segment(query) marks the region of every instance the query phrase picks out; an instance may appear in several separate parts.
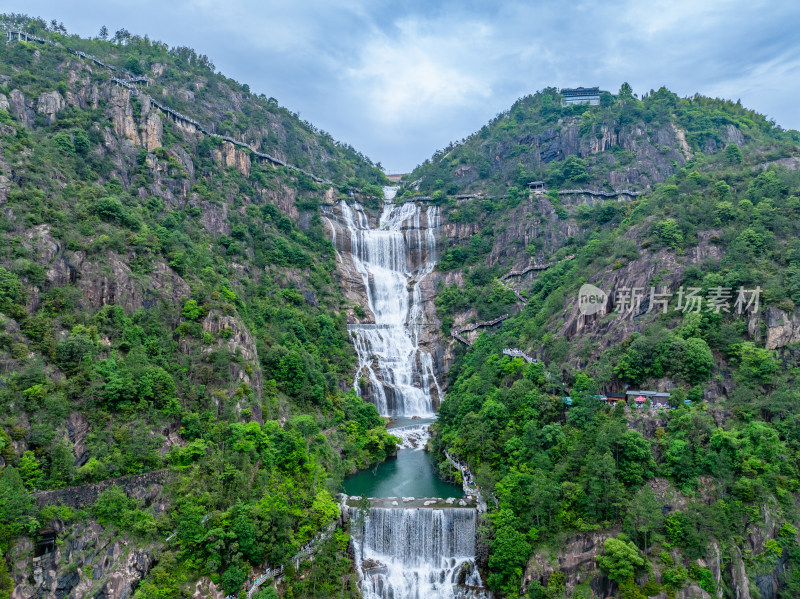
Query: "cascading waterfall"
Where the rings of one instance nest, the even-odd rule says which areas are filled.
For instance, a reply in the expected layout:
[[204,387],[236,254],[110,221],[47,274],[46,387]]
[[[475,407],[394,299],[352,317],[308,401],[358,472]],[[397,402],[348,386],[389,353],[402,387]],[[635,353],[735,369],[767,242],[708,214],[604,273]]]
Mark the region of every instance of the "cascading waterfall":
[[[328,212],[343,230],[341,237],[337,236],[337,225],[328,219],[339,258],[344,264],[349,276],[355,271],[365,287],[368,306],[374,317],[374,324],[356,324],[348,326],[358,357],[355,389],[361,391],[360,378],[367,381],[367,398],[374,403],[381,415],[399,417],[406,416],[435,417],[435,397],[441,402],[442,393],[435,375],[432,356],[420,346],[421,332],[426,323],[421,283],[432,271],[436,262],[436,234],[440,226],[439,208],[430,204],[424,209],[414,203],[397,204],[387,200],[376,227],[371,227],[363,208],[357,203],[339,202],[339,218]],[[484,599],[489,596],[483,587],[475,561],[475,542],[477,511],[474,507],[431,508],[425,500],[422,507],[401,506],[390,498],[393,507],[348,508],[362,593],[365,599]],[[390,430],[401,439],[400,452],[419,452],[429,437],[428,422],[417,421]]]
[[441,391],[435,377],[431,355],[419,347],[420,330],[426,324],[420,284],[433,270],[436,260],[436,232],[440,225],[439,209],[435,205],[425,208],[423,225],[423,209],[414,203],[397,204],[385,203],[377,228],[370,227],[368,219],[360,205],[340,202],[342,224],[348,231],[352,261],[364,284],[369,308],[375,319],[375,323],[348,326],[360,362],[356,377],[356,390],[360,392],[358,380],[362,377],[368,382],[368,397],[383,416],[433,416],[434,402],[431,388],[441,397]]
[[365,514],[358,508],[350,506],[349,511],[356,560],[362,572],[362,592],[365,599],[484,599],[487,595],[474,562],[477,513],[475,509],[453,508],[440,509],[418,508],[370,508]]

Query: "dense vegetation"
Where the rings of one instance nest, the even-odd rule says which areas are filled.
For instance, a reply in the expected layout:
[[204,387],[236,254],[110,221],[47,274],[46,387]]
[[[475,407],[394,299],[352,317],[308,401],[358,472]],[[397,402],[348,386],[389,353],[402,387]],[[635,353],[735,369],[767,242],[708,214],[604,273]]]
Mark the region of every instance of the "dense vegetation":
[[[505,596],[518,596],[522,573],[532,553],[558,552],[570,534],[609,531],[599,568],[619,586],[620,597],[643,597],[696,584],[713,595],[717,589],[711,573],[697,563],[720,549],[725,569],[740,549],[750,576],[777,575],[781,598],[800,594],[800,552],[797,539],[800,448],[796,350],[791,345],[777,351],[764,348],[765,322],[735,309],[737,288],[762,288],[760,310],[778,309],[792,315],[799,300],[796,230],[800,229],[800,172],[778,164],[762,166],[765,157],[797,156],[797,132],[783,132],[734,104],[702,99],[680,100],[662,90],[641,101],[631,97],[605,98],[603,107],[583,109],[593,121],[615,111],[618,119],[646,119],[664,105],[687,129],[694,144],[718,134],[701,126],[703,122],[734,123],[746,132],[742,148],[733,143],[713,154],[698,153],[649,193],[632,201],[569,205],[553,222],[568,220],[577,232],[560,247],[527,247],[534,257],[546,249],[554,262],[569,252],[576,256],[543,272],[525,292],[531,300],[495,334],[484,333],[450,371],[450,392],[441,407],[435,442],[472,464],[481,487],[497,499],[482,535],[489,548],[488,585]],[[616,281],[617,288],[655,263],[673,258],[676,267],[658,269],[646,285],[697,288],[704,299],[717,288],[732,288],[728,312],[704,306],[700,312],[677,310],[675,297],[665,315],[643,302],[626,334],[620,314],[607,316],[574,337],[564,332],[580,286],[585,282]],[[479,317],[514,309],[514,298],[503,295],[496,277],[509,269],[502,261],[488,262],[493,238],[505,229],[504,212],[515,199],[506,197],[504,210],[479,210],[491,201],[444,202],[457,217],[472,210],[469,221],[481,223],[482,231],[445,253],[444,265],[457,249],[464,259],[449,268],[463,268],[469,302],[462,301],[457,287],[442,288],[436,302],[445,327],[458,312],[477,307]],[[606,390],[657,388],[664,381],[672,388],[672,411],[607,406],[596,398]],[[555,572],[549,580],[533,580],[526,597],[561,597],[564,573]],[[501,354],[505,347],[519,347],[541,358],[534,365]],[[755,551],[748,541],[757,527],[770,531]],[[483,134],[489,139],[506,134],[502,118]],[[723,567],[722,590],[730,597],[732,581]],[[565,168],[569,159],[547,166],[550,173]],[[578,586],[574,596],[592,596],[588,586]],[[528,119],[512,120],[527,128]]]
[[[355,359],[345,328],[348,306],[331,277],[336,258],[316,210],[328,189],[302,174],[252,160],[250,167],[226,162],[224,144],[163,119],[158,148],[143,143],[146,106],[110,86],[110,71],[66,51],[83,50],[128,73],[150,77],[148,93],[190,117],[335,183],[334,196],[358,187],[376,205],[384,178],[376,165],[266,98],[216,72],[208,58],[119,30],[111,39],[82,40],[56,25],[11,15],[6,21],[58,42],[0,44],[0,187],[0,227],[6,241],[0,249],[0,406],[0,549],[6,558],[20,546],[19,539],[59,525],[92,526],[151,552],[158,560],[134,595],[149,599],[191,596],[198,577],[206,576],[228,594],[239,591],[256,566],[286,566],[283,597],[357,597],[344,531],[334,531],[318,543],[315,561],[293,568],[292,555],[332,523],[338,511],[332,495],[345,474],[385,458],[395,446],[376,410],[350,392]],[[472,309],[479,320],[514,313],[498,332],[482,335],[469,351],[459,347],[433,443],[470,463],[491,505],[480,539],[488,548],[487,583],[500,596],[516,597],[530,556],[556,554],[574,533],[605,535],[598,565],[623,598],[670,595],[692,583],[714,595],[718,586],[705,560],[719,548],[723,593],[731,595],[730,565],[740,552],[750,578],[775,575],[781,598],[800,595],[800,552],[797,541],[800,444],[796,346],[765,349],[765,307],[791,316],[800,300],[800,171],[789,169],[800,139],[739,104],[699,97],[682,100],[664,88],[637,99],[626,85],[617,96],[603,94],[600,107],[563,107],[554,88],[523,99],[464,142],[438,153],[413,173],[419,189],[441,204],[447,221],[475,232],[445,246],[438,269],[463,274],[463,285],[441,286],[436,301],[444,331]],[[639,313],[615,334],[613,314],[578,336],[567,332],[577,291],[583,282],[617,281],[668,259],[676,268],[657,270],[647,284],[700,288],[703,298],[716,288],[761,288],[761,318],[723,311]],[[36,505],[31,493],[164,469],[163,510],[112,487],[82,509]],[[675,410],[636,410],[597,401],[603,391],[669,385]],[[524,288],[526,305],[498,279],[520,255],[555,263]],[[632,200],[582,202],[557,195],[564,187],[610,188],[611,178],[648,192]],[[555,599],[565,593],[565,573],[557,570],[526,585],[526,597]],[[512,214],[555,232],[568,223],[568,234],[507,241]],[[12,559],[0,560],[0,596],[10,595]],[[520,347],[540,358],[535,365],[501,355],[504,347]],[[534,205],[525,185],[542,178],[552,191]],[[54,92],[64,101],[51,115],[37,99]],[[629,144],[633,129],[642,129],[647,143]],[[454,195],[477,190],[485,197],[458,201]],[[558,137],[569,129],[577,133],[572,147]],[[592,596],[585,583],[572,596]],[[269,586],[256,596],[275,597]]]
[[[206,574],[228,594],[239,591],[254,565],[289,566],[284,592],[287,597],[347,596],[355,592],[344,551],[348,537],[339,532],[323,541],[313,566],[300,577],[291,566],[291,557],[339,514],[333,496],[344,474],[394,453],[394,444],[376,410],[350,392],[355,355],[347,341],[345,303],[331,279],[336,257],[316,210],[324,189],[302,175],[253,161],[249,171],[224,166],[218,159],[219,142],[183,130],[164,118],[162,145],[149,153],[138,141],[118,137],[114,124],[129,107],[140,128],[138,98],[130,98],[128,107],[113,104],[108,71],[66,52],[65,47],[81,49],[129,71],[154,76],[149,93],[232,136],[277,130],[260,147],[347,187],[381,181],[383,176],[368,160],[304,124],[286,110],[214,72],[206,58],[136,36],[120,35],[112,42],[81,39],[47,31],[38,20],[18,23],[63,44],[0,43],[0,93],[13,104],[0,112],[0,180],[4,185],[0,224],[5,242],[0,249],[1,450],[5,466],[0,477],[0,548],[5,556],[19,535],[32,535],[55,519],[74,527],[90,518],[139,545],[149,546],[159,562],[136,591],[139,598],[191,596],[193,581]],[[59,488],[167,468],[166,510],[158,513],[114,487],[85,509],[35,508],[29,491]],[[51,122],[39,109],[33,119],[14,102],[14,89],[30,100],[53,90],[68,101]],[[0,569],[0,595],[9,596],[10,582],[6,568]],[[79,100],[86,84],[97,91],[94,101]],[[197,94],[194,102],[179,102],[190,88]]]

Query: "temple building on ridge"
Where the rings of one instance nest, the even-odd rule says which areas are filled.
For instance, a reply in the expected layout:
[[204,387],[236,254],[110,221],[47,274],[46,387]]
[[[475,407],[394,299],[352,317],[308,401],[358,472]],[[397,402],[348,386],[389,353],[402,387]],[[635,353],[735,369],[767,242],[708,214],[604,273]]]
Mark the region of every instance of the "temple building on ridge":
[[600,90],[598,86],[588,88],[584,87],[570,88],[563,88],[559,91],[562,96],[562,106],[577,105],[575,104],[599,105],[600,99]]

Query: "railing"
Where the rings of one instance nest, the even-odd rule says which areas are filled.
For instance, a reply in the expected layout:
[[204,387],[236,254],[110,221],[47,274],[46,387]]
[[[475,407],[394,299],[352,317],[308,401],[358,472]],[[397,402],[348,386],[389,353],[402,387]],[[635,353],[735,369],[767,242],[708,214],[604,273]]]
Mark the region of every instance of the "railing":
[[[313,556],[316,546],[327,538],[336,529],[336,521],[318,534],[298,551],[291,559],[295,564],[295,568],[299,570],[299,565],[302,558],[309,556]],[[284,566],[267,569],[264,573],[252,579],[251,586],[247,592],[247,598],[252,599],[253,595],[258,591],[259,587],[269,580],[273,579],[277,580],[284,575]],[[236,594],[228,595],[223,599],[237,599],[238,593]]]
[[488,327],[493,326],[511,317],[511,314],[505,314],[489,321],[483,321],[469,324],[455,330],[451,330],[451,336],[466,345],[470,346],[473,344],[461,335],[464,333],[473,331],[480,327]]
[[535,263],[522,269],[513,270],[501,276],[499,280],[503,281],[514,276],[522,276],[532,271],[536,271],[545,270],[560,263],[574,259],[574,255],[567,255],[564,259],[555,262],[541,263]]
[[471,495],[478,497],[480,491],[468,466],[459,462],[452,457],[446,449],[443,452],[450,464],[454,466],[462,474],[462,484],[463,490],[466,495]]
[[275,157],[257,150],[247,143],[237,140],[229,136],[217,134],[210,131],[196,120],[183,114],[172,108],[157,101],[147,94],[140,92],[136,86],[130,83],[131,79],[124,79],[112,77],[113,82],[129,90],[136,95],[140,95],[148,99],[151,104],[166,114],[170,115],[176,120],[188,123],[204,134],[230,143],[236,146],[241,147],[246,149],[258,158],[265,160],[275,165],[285,167],[296,172],[302,173],[318,183],[333,185],[332,181],[318,177],[303,169],[287,163]]
[[536,363],[539,361],[537,359],[529,355],[523,351],[516,348],[507,348],[503,350],[503,354],[512,357],[519,357],[524,359],[528,363]]
[[24,36],[25,41],[35,41],[40,43],[44,43],[54,45],[58,45],[57,43],[51,40],[42,38],[27,32],[18,30],[9,29],[6,33],[7,33],[7,38],[10,42],[15,35],[20,42]]
[[581,189],[572,189],[568,190],[559,190],[558,195],[589,195],[605,197],[615,197],[620,195],[637,196],[641,195],[644,192],[626,190],[612,191],[610,192],[597,190]]
[[501,285],[502,285],[507,289],[513,292],[518,301],[523,304],[527,304],[528,298],[524,297],[520,292],[515,289],[506,281],[502,279],[498,279]]

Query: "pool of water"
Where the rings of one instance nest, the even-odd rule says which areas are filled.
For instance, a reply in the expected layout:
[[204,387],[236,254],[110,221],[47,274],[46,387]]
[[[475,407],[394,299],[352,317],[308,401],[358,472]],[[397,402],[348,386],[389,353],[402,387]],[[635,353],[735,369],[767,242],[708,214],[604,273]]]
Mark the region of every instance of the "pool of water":
[[434,468],[433,457],[430,453],[418,448],[406,448],[398,450],[397,456],[366,470],[361,471],[345,479],[343,483],[343,492],[351,496],[355,495],[370,497],[464,497],[461,486],[443,481],[437,475]]

